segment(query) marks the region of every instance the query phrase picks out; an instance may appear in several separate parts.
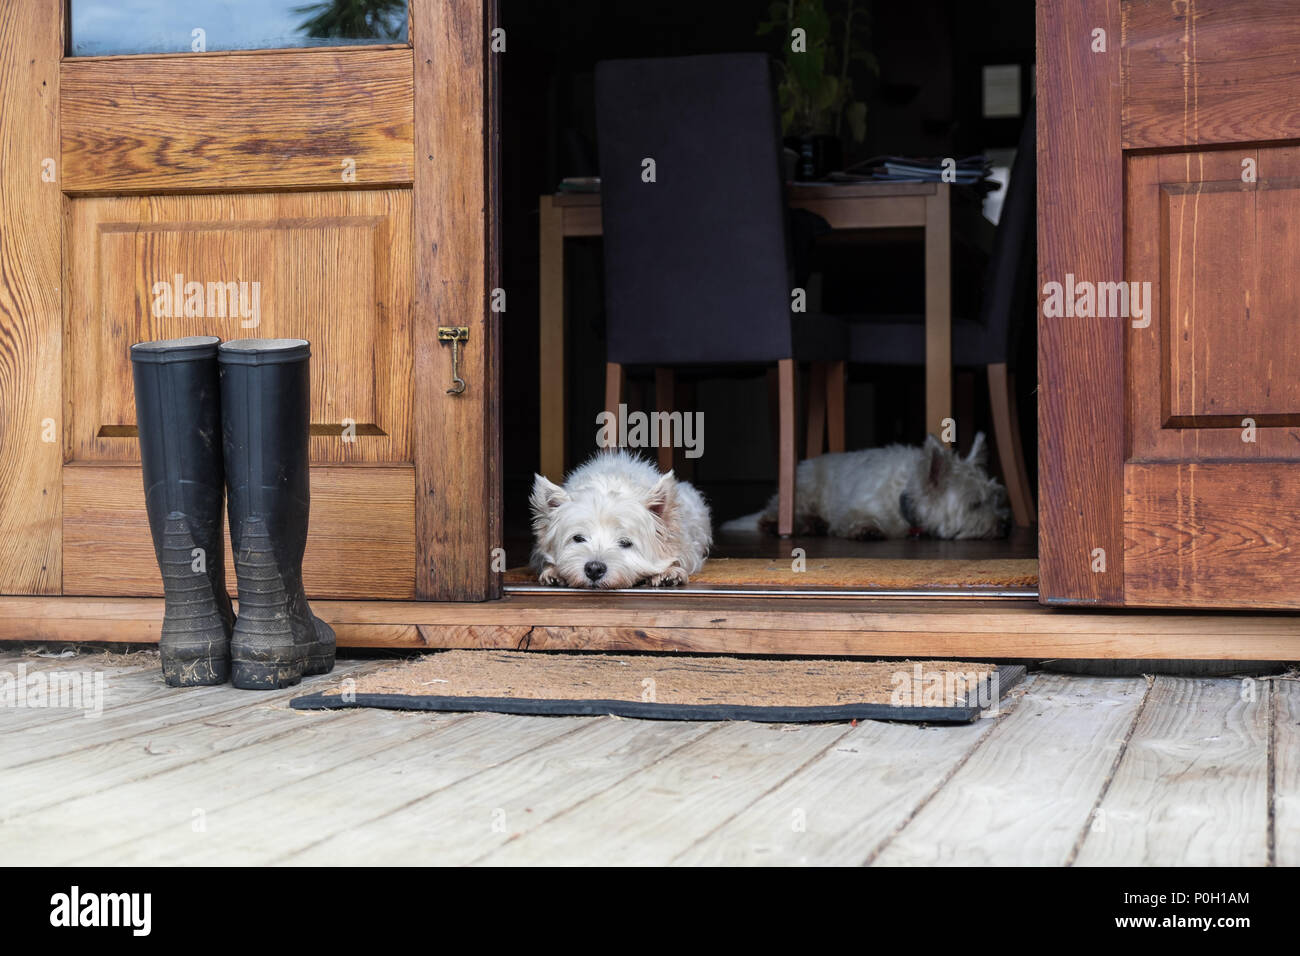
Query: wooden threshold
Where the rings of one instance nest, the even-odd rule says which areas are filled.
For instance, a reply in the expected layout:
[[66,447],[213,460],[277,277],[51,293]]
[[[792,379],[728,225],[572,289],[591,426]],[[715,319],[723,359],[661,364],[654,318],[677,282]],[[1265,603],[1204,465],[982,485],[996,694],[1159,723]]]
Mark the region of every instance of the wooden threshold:
[[[1207,612],[1197,613],[1052,609],[1030,601],[950,601],[672,596],[527,594],[481,603],[313,601],[315,612],[335,627],[341,647],[406,649],[475,648],[518,648],[544,650],[673,651],[739,654],[1025,658],[1088,658],[1300,660],[1300,639],[1294,615],[1275,613]],[[0,597],[0,641],[157,642],[162,618],[161,598]]]

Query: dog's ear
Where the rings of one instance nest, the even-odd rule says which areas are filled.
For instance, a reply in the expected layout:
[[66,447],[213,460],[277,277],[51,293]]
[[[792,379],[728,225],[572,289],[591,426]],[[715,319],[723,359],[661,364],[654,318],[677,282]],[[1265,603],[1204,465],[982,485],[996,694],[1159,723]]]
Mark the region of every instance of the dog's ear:
[[530,498],[530,504],[534,518],[543,518],[560,505],[569,500],[569,496],[562,487],[558,486],[539,474],[535,474],[535,478]]
[[976,434],[966,460],[969,463],[982,467],[986,467],[988,454],[985,434],[981,431]]
[[951,463],[952,452],[949,448],[938,441],[933,435],[928,435],[923,448],[924,455],[922,461],[924,483],[931,487],[937,487],[947,476]]
[[646,504],[648,509],[657,517],[662,519],[671,511],[675,502],[677,481],[674,472],[671,470],[662,476],[648,494]]

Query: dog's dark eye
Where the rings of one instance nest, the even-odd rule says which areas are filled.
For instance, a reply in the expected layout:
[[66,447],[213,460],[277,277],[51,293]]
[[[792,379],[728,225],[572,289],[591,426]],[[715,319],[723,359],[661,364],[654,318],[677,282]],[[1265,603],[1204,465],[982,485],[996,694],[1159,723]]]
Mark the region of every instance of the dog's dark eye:
[[621,548],[627,549],[632,547],[632,541],[628,539],[620,539],[618,543]]
[[581,544],[587,542],[585,536],[578,534],[580,535],[574,535],[571,539],[573,543]]

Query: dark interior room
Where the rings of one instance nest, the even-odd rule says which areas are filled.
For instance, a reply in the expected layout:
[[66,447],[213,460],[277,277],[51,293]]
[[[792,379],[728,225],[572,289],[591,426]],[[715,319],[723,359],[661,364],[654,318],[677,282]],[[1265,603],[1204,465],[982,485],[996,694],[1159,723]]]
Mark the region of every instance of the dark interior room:
[[[508,50],[501,62],[501,274],[505,294],[502,414],[506,537],[511,567],[526,563],[530,541],[528,495],[542,455],[539,363],[539,198],[599,176],[595,75],[598,61],[747,52],[769,54],[780,79],[790,16],[800,4],[724,1],[702,4],[673,0],[633,3],[584,1],[502,0],[500,13]],[[961,4],[927,2],[905,5],[820,0],[807,6],[827,15],[825,73],[836,72],[841,94],[832,115],[839,170],[862,170],[876,157],[984,157],[990,168],[984,185],[963,197],[979,223],[967,231],[954,213],[951,248],[952,318],[980,316],[993,233],[1026,117],[1033,117],[1034,12],[1031,0],[982,0]],[[689,459],[678,452],[673,463],[712,503],[715,525],[763,507],[778,483],[773,374],[760,368],[703,365],[681,370],[675,381],[674,407],[701,412],[708,423],[706,453]],[[920,322],[925,311],[925,247],[920,230],[816,230],[801,250],[801,271],[822,312]],[[604,249],[601,237],[576,235],[563,242],[564,410],[564,469],[573,469],[596,449],[597,415],[604,409],[607,339]],[[920,442],[927,433],[924,367],[849,360],[843,426],[847,450]],[[1030,489],[1036,486],[1035,337],[1032,302],[1023,304],[1008,364],[1019,370],[1014,397]],[[862,551],[863,543],[821,541],[821,553],[1034,557],[1035,535],[1017,527],[1007,541],[963,543],[983,550],[954,550],[955,542],[873,542],[876,551]],[[963,367],[955,353],[951,391],[957,453],[965,453],[980,430],[993,440],[988,381],[981,368]],[[628,364],[625,397],[629,410],[655,407],[655,369]],[[723,535],[715,543],[715,554],[787,553],[789,542],[739,543]],[[804,458],[810,376],[806,368],[799,373],[798,456]],[[1001,476],[999,455],[989,454],[990,473]],[[783,115],[785,136],[799,118]]]

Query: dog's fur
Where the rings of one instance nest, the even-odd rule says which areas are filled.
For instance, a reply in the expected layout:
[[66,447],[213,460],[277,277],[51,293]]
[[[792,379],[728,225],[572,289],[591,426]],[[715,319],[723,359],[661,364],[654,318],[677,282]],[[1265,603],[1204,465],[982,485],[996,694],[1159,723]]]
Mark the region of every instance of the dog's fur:
[[[824,455],[801,462],[797,470],[794,533],[801,535],[827,534],[852,539],[901,538],[921,534],[940,539],[1004,538],[1010,527],[1005,488],[986,471],[987,451],[983,432],[975,436],[970,452],[964,459],[930,435],[923,447],[895,445],[883,448]],[[774,495],[765,511],[724,523],[723,531],[776,531],[777,499]]]
[[600,452],[569,475],[562,488],[537,474],[530,498],[535,543],[531,562],[542,584],[587,588],[630,588],[644,581],[653,586],[684,585],[703,565],[712,543],[710,510],[700,493],[688,482],[677,480],[671,471],[662,476],[654,465],[623,450]]

